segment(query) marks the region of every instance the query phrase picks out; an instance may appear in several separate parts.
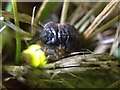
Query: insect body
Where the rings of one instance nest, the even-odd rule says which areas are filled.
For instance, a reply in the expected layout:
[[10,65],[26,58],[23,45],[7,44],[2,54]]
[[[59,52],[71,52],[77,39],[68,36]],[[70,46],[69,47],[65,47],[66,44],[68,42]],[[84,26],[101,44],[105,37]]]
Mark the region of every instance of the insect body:
[[41,41],[42,40],[45,44],[52,46],[56,46],[61,48],[65,50],[66,53],[69,53],[80,50],[81,46],[80,48],[80,38],[78,33],[74,27],[69,24],[56,24],[52,22],[50,22],[46,24],[45,23],[44,28],[42,32],[39,37]]
[[76,51],[80,51],[81,47],[81,43],[80,45],[82,39],[80,37],[77,31],[72,25],[68,24],[61,24],[57,23],[57,24],[52,22],[48,22],[48,23],[44,25],[43,30],[40,30],[41,32],[34,36],[36,38],[33,38],[32,42],[37,41],[39,43],[43,42],[45,44],[42,46],[42,50],[46,53],[47,58],[46,59],[51,62],[54,61],[58,60],[58,59],[62,58],[67,55],[71,53]]

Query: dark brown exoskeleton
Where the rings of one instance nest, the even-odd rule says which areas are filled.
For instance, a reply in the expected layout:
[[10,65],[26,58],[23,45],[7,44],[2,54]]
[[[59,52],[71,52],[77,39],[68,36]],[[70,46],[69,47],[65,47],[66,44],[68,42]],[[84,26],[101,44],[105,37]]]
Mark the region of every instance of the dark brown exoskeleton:
[[[78,51],[80,51],[81,47],[81,44],[84,43],[80,40],[82,40],[81,37],[77,31],[72,25],[68,24],[64,23],[66,24],[61,24],[57,23],[57,24],[52,22],[48,22],[48,23],[44,25],[43,31],[41,32],[37,38],[38,38],[37,42],[42,42],[40,41],[45,42],[43,43],[49,47],[54,48],[54,50],[55,52],[53,53],[57,54],[58,58],[62,58],[61,57],[66,55],[67,54]],[[50,49],[45,49],[45,50],[48,55],[51,54],[52,56],[52,53],[51,53],[53,49],[52,49],[48,48]]]

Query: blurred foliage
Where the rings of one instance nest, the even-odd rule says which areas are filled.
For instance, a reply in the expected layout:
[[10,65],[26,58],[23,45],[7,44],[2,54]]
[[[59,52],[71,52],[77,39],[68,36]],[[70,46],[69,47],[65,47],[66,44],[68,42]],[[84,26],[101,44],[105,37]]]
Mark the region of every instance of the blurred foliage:
[[45,19],[46,21],[47,16],[50,15],[51,12],[55,7],[58,3],[59,2],[48,2],[46,6],[42,12],[40,17],[39,18],[39,19],[42,23]]
[[[51,64],[49,64],[44,68],[34,68],[26,66],[22,66],[6,65],[3,67],[4,73],[7,72],[14,77],[10,80],[8,81],[4,81],[6,84],[13,79],[17,79],[18,81],[16,82],[21,82],[28,85],[29,87],[34,88],[102,88],[120,88],[120,81],[119,83],[120,77],[120,67],[115,66],[120,64],[112,57],[107,54],[104,55],[98,54],[96,58],[92,55],[85,55],[89,59],[86,59],[89,64],[86,64],[84,60],[83,59],[84,55],[80,56],[82,55],[73,56],[69,57],[68,58],[66,62],[64,58],[60,61],[59,61],[52,63],[56,66],[51,66]],[[99,58],[100,61],[101,59],[101,63],[98,61],[93,61],[97,58]],[[4,80],[6,79],[5,76],[3,76]],[[75,60],[77,59],[74,57],[78,57],[79,59]],[[78,60],[80,64],[78,67]],[[72,67],[68,66],[72,64]],[[77,65],[76,67],[73,65]],[[109,58],[109,60],[106,59]],[[67,66],[66,66],[67,64],[69,65]],[[91,58],[89,57],[92,56]],[[6,77],[9,78],[11,77]]]
[[[2,64],[3,73],[2,71],[3,80],[2,85],[3,83],[4,88],[17,88],[21,90],[21,89],[17,87],[22,87],[30,89],[31,88],[120,88],[120,63],[118,63],[120,55],[119,52],[120,52],[120,48],[116,48],[116,49],[113,54],[115,57],[112,64],[110,64],[102,65],[105,63],[103,63],[99,65],[90,64],[90,66],[86,66],[78,67],[83,70],[81,71],[76,71],[79,69],[77,68],[71,67],[73,71],[71,73],[70,71],[70,67],[57,69],[57,68],[44,69],[34,68],[25,65],[25,63],[21,61],[20,66],[16,66],[15,63],[15,32],[19,32],[21,34],[22,38],[22,50],[26,49],[29,45],[29,42],[27,38],[31,39],[30,31],[31,27],[31,21],[32,15],[31,17],[33,7],[36,6],[35,16],[38,12],[38,11],[41,7],[42,2],[26,2],[28,3],[22,2],[18,2],[18,11],[19,11],[18,15],[20,22],[20,27],[17,27],[13,22],[14,17],[12,12],[9,12],[12,10],[6,10],[5,8],[11,9],[12,6],[11,6],[9,2],[8,4],[4,2],[2,5],[3,8],[0,11],[4,17],[9,19],[2,21],[1,19],[0,23],[2,23],[0,27],[1,29],[4,25],[8,26],[8,27],[1,31],[0,34],[0,42],[2,42],[2,46],[0,49],[2,53],[2,60],[3,66]],[[97,2],[99,3],[93,2],[71,2],[69,6],[67,17],[67,21],[65,22],[69,22],[75,26],[79,24],[80,24],[80,28],[77,29],[80,30],[85,31],[91,24],[108,3],[109,2]],[[118,27],[120,22],[119,21],[115,21],[111,25],[107,25],[107,28],[105,28],[95,36],[90,39],[92,41],[85,41],[87,46],[87,49],[89,49],[94,53],[109,53],[111,48],[115,37],[115,33]],[[60,22],[62,7],[63,3],[55,2],[48,2],[45,7],[39,18],[41,23],[43,24],[49,21],[58,22]],[[95,30],[99,30],[100,28],[104,27],[104,25],[118,16],[120,12],[119,3],[117,8],[110,13],[98,26]],[[36,27],[38,22],[34,21],[35,30],[37,30]],[[65,63],[69,63],[66,65],[71,65],[69,61],[69,60]],[[87,61],[82,60],[87,64],[89,62]],[[108,61],[108,57],[104,59]],[[77,57],[73,59],[76,61]],[[95,62],[101,63],[99,61],[99,60]],[[78,23],[82,21],[82,24]],[[96,56],[93,55],[96,60]],[[63,72],[67,70],[69,72]],[[6,64],[8,65],[6,68]],[[41,26],[40,29],[38,30],[41,30]],[[96,5],[101,5],[99,6]],[[82,19],[85,18],[84,20]]]

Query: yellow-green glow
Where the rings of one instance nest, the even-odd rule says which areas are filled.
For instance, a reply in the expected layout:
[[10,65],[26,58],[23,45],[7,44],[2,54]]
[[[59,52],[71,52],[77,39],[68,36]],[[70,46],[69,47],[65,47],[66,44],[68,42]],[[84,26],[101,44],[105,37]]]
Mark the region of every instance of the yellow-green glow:
[[[46,65],[47,61],[45,60],[46,58],[46,56],[44,52],[40,49],[42,47],[36,44],[32,44],[34,45],[29,46],[28,49],[24,50],[23,53],[24,56],[28,56],[27,57],[23,59],[30,65],[34,67],[42,67]],[[29,60],[28,61],[28,59],[29,59]]]

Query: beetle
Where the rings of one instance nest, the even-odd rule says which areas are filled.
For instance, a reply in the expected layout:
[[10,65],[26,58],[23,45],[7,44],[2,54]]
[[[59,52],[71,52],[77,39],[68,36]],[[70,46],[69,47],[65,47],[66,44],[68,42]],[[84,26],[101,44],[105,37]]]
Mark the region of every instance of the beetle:
[[[54,59],[57,60],[73,52],[79,52],[82,47],[81,43],[83,43],[81,36],[75,28],[71,25],[67,23],[60,24],[58,23],[49,22],[47,23],[43,26],[43,30],[39,30],[39,29],[38,27],[38,31],[41,31],[37,33],[38,34],[33,37],[36,37],[31,39],[32,43],[36,43],[36,42],[40,43],[43,42],[44,44],[42,48],[43,51],[47,54],[49,58],[46,59],[51,59],[51,61],[53,60],[54,62]],[[52,56],[52,60],[51,58]]]
[[80,43],[81,41],[81,40],[80,36],[76,29],[71,25],[66,23],[65,24],[61,24],[57,23],[58,24],[51,22],[49,22],[45,24],[42,32],[41,33],[40,35],[39,33],[39,40],[41,40],[47,45],[53,46],[62,47],[65,49],[65,52],[72,53],[70,52],[79,51],[81,47]]

